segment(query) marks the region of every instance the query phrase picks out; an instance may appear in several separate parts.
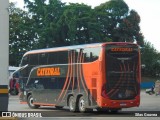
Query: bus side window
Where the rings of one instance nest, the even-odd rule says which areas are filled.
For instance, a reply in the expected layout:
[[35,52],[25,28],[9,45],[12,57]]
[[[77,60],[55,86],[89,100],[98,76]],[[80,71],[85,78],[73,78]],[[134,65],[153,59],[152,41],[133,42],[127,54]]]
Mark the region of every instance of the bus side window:
[[47,64],[48,60],[47,62],[48,58],[48,54],[46,53],[43,53],[39,54],[39,65],[47,65]]
[[64,85],[65,81],[65,78],[63,77],[59,77],[61,78],[57,78],[57,89],[62,89]]
[[59,56],[57,56],[58,60],[58,64],[67,64],[68,62],[68,51],[60,51],[60,53],[59,51],[57,55]]
[[31,54],[30,57],[30,65],[38,65],[38,54]]
[[92,48],[92,61],[94,61],[98,59],[100,55],[101,48],[99,47],[95,48]]
[[84,62],[92,62],[98,59],[99,57],[100,51],[100,47],[95,47],[97,48],[88,48],[84,49],[83,53],[84,55]]
[[35,80],[34,84],[35,84],[36,89],[44,89],[44,87],[43,83],[40,82],[43,80]]
[[79,58],[80,50],[78,49],[74,51],[75,57],[75,61],[73,62],[78,63],[79,62]]
[[52,53],[48,53],[48,64],[57,64],[57,53],[55,52],[50,52]]

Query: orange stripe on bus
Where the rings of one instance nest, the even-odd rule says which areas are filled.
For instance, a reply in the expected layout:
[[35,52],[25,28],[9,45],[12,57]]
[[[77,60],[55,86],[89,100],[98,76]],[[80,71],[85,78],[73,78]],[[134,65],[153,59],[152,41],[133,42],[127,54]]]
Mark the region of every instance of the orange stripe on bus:
[[[85,84],[82,77],[83,67],[82,69],[82,64],[80,66],[80,72],[79,70],[80,74],[80,79],[84,89],[86,92],[88,94],[84,84]],[[83,63],[84,59],[84,55],[85,54],[81,53],[80,60],[80,62]]]
[[[69,78],[70,69],[70,65],[69,66],[68,64],[68,69],[66,78],[64,86],[58,98],[58,102],[59,101],[62,95],[63,94],[68,82]],[[68,59],[69,65],[70,63],[70,56],[68,54]]]
[[71,55],[70,60],[71,58],[70,63],[71,61],[70,67],[70,71],[71,69],[69,77],[70,78],[69,81],[67,88],[62,99],[64,99],[65,96],[69,87],[72,80],[72,71],[73,73],[72,66],[73,66],[72,63],[72,52]]
[[72,80],[72,74],[73,70],[72,59],[72,53],[71,51],[70,63],[71,61],[70,67],[70,71],[71,69],[70,73],[69,77],[70,76],[69,82],[67,87],[67,91],[66,89],[64,96],[63,97],[63,100],[65,96],[69,87]]
[[[73,51],[73,60],[72,60],[73,70],[75,70],[75,64],[74,63],[75,63],[75,51]],[[75,79],[74,79],[75,78],[75,71],[73,72],[73,77],[72,77],[73,79],[72,79],[72,93],[74,88],[74,82],[75,82]],[[73,64],[74,64],[74,65]]]
[[27,102],[20,102],[20,104],[27,104]]
[[78,69],[79,69],[79,60],[78,62],[79,57],[79,53],[78,52],[77,62],[78,64],[76,66],[78,67],[76,68],[77,74],[77,78],[78,88],[79,93],[80,91],[80,87],[79,74]]
[[32,104],[36,105],[47,106],[55,106],[57,104],[51,104],[43,103],[35,102]]

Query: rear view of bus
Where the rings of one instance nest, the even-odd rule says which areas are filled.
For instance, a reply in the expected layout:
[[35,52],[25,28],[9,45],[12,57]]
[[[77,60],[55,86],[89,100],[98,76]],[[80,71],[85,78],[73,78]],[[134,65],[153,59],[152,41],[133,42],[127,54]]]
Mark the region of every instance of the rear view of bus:
[[139,48],[136,44],[128,43],[109,43],[111,44],[107,44],[103,45],[104,53],[104,59],[103,63],[105,64],[105,68],[103,69],[105,73],[103,83],[102,92],[101,90],[102,95],[101,104],[100,106],[118,110],[118,109],[125,108],[133,107],[137,106],[138,107],[140,103],[140,83],[141,79],[140,68],[140,53]]

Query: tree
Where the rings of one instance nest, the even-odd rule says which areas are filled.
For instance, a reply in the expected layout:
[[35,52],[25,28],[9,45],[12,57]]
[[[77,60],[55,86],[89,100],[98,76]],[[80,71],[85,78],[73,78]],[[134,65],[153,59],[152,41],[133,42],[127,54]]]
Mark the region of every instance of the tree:
[[63,40],[59,38],[59,33],[58,28],[59,30],[58,22],[60,17],[63,12],[63,9],[65,4],[63,3],[59,0],[48,0],[50,1],[44,0],[36,0],[32,1],[28,0],[24,0],[27,7],[31,15],[31,17],[34,21],[32,25],[35,29],[35,31],[38,35],[38,41],[37,48],[43,48],[56,46],[60,46],[59,44],[63,45]]
[[[112,0],[102,4],[98,6],[93,9],[89,6],[84,4],[77,4],[71,3],[67,5],[59,0],[24,0],[27,11],[24,11],[18,8],[11,4],[10,11],[10,57],[21,57],[24,52],[34,49],[62,46],[79,44],[101,42],[120,42],[124,41],[129,42],[134,42],[136,41],[139,45],[143,46],[143,39],[144,39],[139,27],[140,17],[136,11],[132,10],[130,11],[126,3],[122,0]],[[11,65],[18,64],[21,58],[17,58],[13,61],[9,61]]]
[[128,13],[130,14],[124,18],[122,23],[120,25],[119,30],[118,32],[122,34],[119,39],[122,41],[134,42],[136,41],[139,45],[143,46],[144,42],[143,44],[143,38],[144,40],[142,33],[140,31],[140,27],[139,25],[140,21],[140,17],[136,11],[132,10]]
[[93,20],[92,22],[91,14],[92,10],[91,7],[83,4],[81,4],[75,3],[77,4],[72,3],[71,4],[66,6],[63,15],[62,15],[60,20],[59,23],[61,26],[61,28],[65,29],[65,33],[66,33],[65,38],[66,42],[71,45],[77,44],[81,44],[94,42],[96,41],[92,41],[93,35],[92,33],[91,35],[92,28],[94,24]]
[[101,31],[103,34],[104,41],[121,42],[133,42],[135,41],[141,45],[143,45],[143,36],[141,32],[140,34],[140,29],[139,25],[140,21],[140,17],[137,12],[133,10],[129,11],[128,5],[122,0],[112,0],[107,2],[106,2],[95,8],[95,9],[97,20],[100,24],[101,26]]
[[144,46],[142,50],[142,57],[141,55],[142,60],[142,64],[146,65],[145,66],[144,70],[143,68],[142,70],[143,76],[151,76],[153,77],[157,75],[158,74],[160,74],[160,52],[159,54],[150,42],[146,42],[145,41]]
[[34,39],[36,35],[33,31],[32,22],[33,22],[32,19],[30,19],[27,12],[15,7],[15,5],[14,3],[10,3],[9,10],[9,32],[10,30],[9,39],[9,56],[10,58],[9,65],[14,65],[18,66],[20,62],[20,60],[23,54],[27,51],[33,49],[34,45],[36,42],[36,40]]
[[78,44],[82,44],[87,43],[112,41],[115,42],[121,41],[132,42],[136,42],[142,46],[143,44],[143,36],[140,32],[139,21],[140,23],[140,17],[137,12],[133,10],[129,11],[127,4],[122,0],[112,0],[102,4],[94,9],[91,9],[91,7],[84,4],[77,4],[71,3],[68,5],[66,5],[59,0],[24,0],[33,20],[33,28],[35,28],[35,33],[37,33],[38,41],[37,48],[43,48],[56,46],[60,46]]

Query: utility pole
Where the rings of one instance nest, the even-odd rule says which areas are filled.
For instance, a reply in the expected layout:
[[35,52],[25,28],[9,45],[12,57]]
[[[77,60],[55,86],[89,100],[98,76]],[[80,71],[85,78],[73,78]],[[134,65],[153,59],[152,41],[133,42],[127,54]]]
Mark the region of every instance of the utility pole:
[[8,12],[9,4],[9,0],[0,0],[0,113],[4,111],[8,111],[8,96],[9,98],[8,91],[8,82],[9,84],[8,75],[8,71],[9,55],[9,10]]

